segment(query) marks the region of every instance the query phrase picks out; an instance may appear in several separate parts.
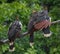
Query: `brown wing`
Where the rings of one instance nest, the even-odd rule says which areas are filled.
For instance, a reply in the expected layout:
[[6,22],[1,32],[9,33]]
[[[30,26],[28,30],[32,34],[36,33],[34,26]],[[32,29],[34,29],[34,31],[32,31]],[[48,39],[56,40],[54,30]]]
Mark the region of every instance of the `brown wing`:
[[48,20],[44,20],[44,21],[38,23],[34,25],[34,28],[38,30],[43,30],[41,29],[45,28],[50,25],[50,22]]

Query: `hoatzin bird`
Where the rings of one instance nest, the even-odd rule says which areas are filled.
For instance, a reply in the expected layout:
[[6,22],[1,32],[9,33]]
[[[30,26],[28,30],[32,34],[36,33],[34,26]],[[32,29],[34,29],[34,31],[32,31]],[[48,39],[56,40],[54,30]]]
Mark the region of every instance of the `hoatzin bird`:
[[21,28],[22,24],[19,20],[18,17],[19,16],[17,16],[15,21],[11,23],[10,27],[9,28],[8,33],[9,45],[9,51],[11,52],[15,50],[14,45],[14,40],[17,38],[23,36],[21,34],[21,30],[22,26]]
[[38,12],[35,10],[33,10],[33,12],[30,17],[30,20],[28,24],[28,31],[30,35],[30,46],[34,45],[33,44],[34,38],[34,34],[33,36],[34,31],[41,30],[43,31],[45,37],[50,37],[51,36],[50,27],[51,21],[49,15],[48,17],[48,12],[46,7],[45,9],[39,12]]

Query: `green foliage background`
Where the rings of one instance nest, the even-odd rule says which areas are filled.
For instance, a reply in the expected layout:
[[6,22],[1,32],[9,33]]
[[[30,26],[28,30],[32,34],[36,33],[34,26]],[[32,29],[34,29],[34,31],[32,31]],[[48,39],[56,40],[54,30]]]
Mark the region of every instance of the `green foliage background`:
[[[40,11],[42,7],[41,7],[40,3],[43,2],[44,3],[51,4],[51,6],[49,14],[51,16],[52,20],[52,21],[57,20],[59,20],[60,18],[60,0],[14,0],[16,1],[11,0],[14,1],[12,3],[8,3],[7,0],[0,0],[1,4],[0,2],[0,39],[4,38],[3,39],[8,38],[7,34],[8,30],[8,28],[9,26],[2,25],[4,24],[4,21],[9,20],[10,20],[14,21],[17,10],[18,12],[20,21],[21,21],[23,25],[23,29],[22,30],[23,32],[27,31],[26,27],[27,29],[27,25],[29,21],[29,17],[33,9],[35,9],[39,11]],[[42,32],[40,31],[35,32],[34,43],[35,43],[33,47],[31,48],[29,45],[29,36],[23,37],[25,38],[18,39],[15,41],[15,45],[16,49],[15,52],[12,53],[5,51],[8,50],[9,45],[8,44],[0,45],[0,54],[46,54],[47,49],[45,52],[46,47],[49,51],[49,54],[60,54],[60,24],[56,24],[52,26],[51,25],[51,30],[53,34],[52,34],[50,38],[46,38],[44,37]]]

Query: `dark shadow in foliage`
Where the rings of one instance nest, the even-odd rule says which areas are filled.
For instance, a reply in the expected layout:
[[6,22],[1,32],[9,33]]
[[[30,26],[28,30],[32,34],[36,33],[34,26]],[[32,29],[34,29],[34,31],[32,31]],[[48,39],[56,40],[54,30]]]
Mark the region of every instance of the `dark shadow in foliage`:
[[9,51],[7,49],[5,52],[2,53],[5,54]]
[[46,45],[42,45],[41,48],[44,52],[45,51],[46,54],[49,54],[50,50],[50,47]]
[[2,4],[1,0],[0,3],[1,4]]
[[3,25],[11,25],[9,24],[13,21],[9,20],[5,20],[3,23]]
[[41,45],[41,49],[47,54],[49,54],[50,50],[50,48],[47,44],[47,39],[48,41],[49,37],[45,39],[44,38],[41,40],[45,42],[43,43],[45,44]]
[[5,2],[10,3],[11,3],[15,1],[16,0],[8,0]]
[[41,44],[41,46],[39,46],[41,50],[42,50],[47,54],[49,54],[50,50],[50,48],[47,44],[47,39],[50,39],[48,38],[39,38],[35,40],[38,41],[41,43],[41,42],[45,44]]

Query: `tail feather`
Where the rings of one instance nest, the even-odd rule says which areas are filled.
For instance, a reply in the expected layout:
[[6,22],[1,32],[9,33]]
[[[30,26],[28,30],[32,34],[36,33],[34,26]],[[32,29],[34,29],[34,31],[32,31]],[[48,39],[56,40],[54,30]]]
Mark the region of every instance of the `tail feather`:
[[14,42],[10,42],[9,45],[9,52],[11,52],[15,51]]

